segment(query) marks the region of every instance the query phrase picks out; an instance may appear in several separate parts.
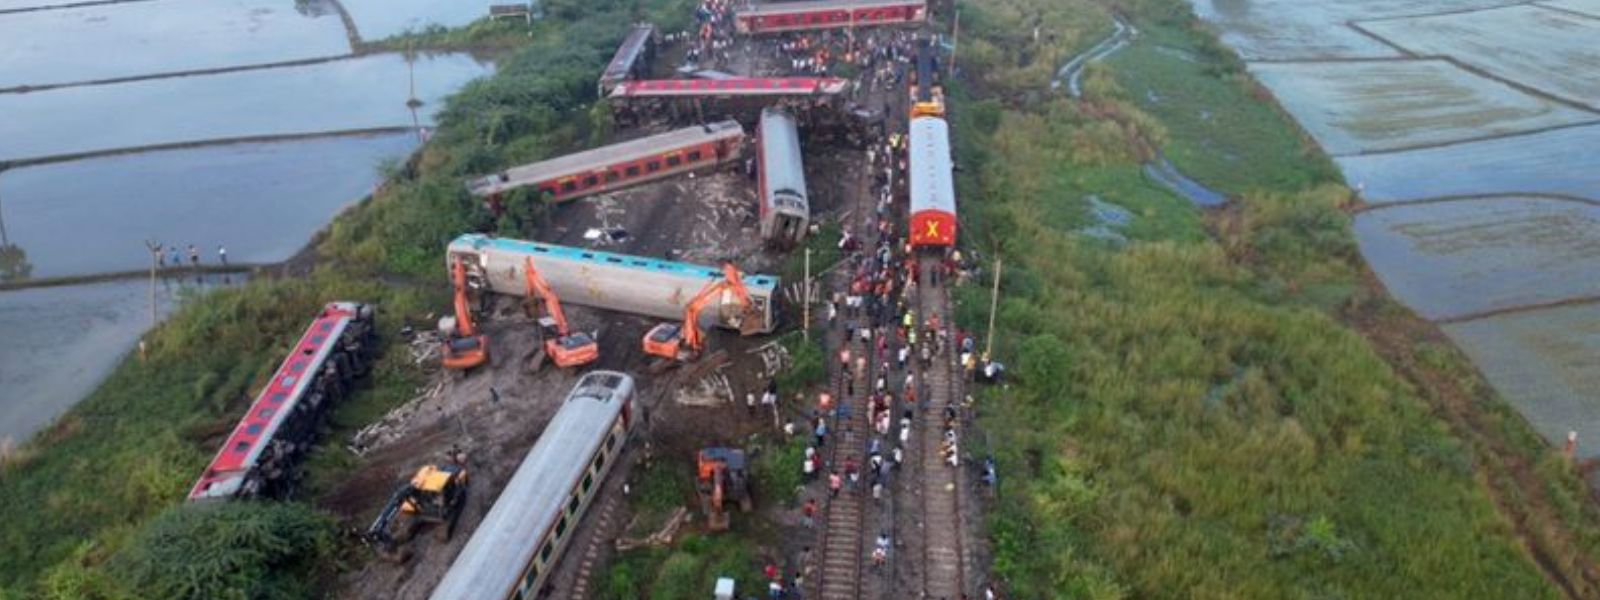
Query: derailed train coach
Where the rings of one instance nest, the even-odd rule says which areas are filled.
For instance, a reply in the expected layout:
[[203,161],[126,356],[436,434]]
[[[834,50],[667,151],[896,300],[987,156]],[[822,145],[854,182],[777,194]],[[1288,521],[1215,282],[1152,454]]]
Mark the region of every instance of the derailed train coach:
[[[682,319],[686,305],[709,284],[723,279],[722,268],[476,234],[465,234],[452,241],[447,248],[447,261],[463,259],[472,283],[494,293],[516,296],[526,295],[526,282],[523,271],[526,259],[533,258],[539,270],[563,303],[674,320]],[[726,292],[705,311],[715,326],[747,333],[771,333],[778,325],[779,278],[767,275],[747,274],[742,276],[759,322],[752,325],[742,322],[745,312],[732,292]]]
[[781,109],[769,108],[762,111],[758,128],[758,191],[760,234],[770,244],[781,247],[793,246],[803,241],[810,222],[810,208],[796,121],[791,115]]
[[957,223],[953,179],[953,162],[951,157],[947,124],[944,118],[932,116],[920,116],[911,119],[909,136],[910,222],[909,241],[914,248],[932,248],[949,247],[955,244]]
[[574,538],[580,521],[598,496],[608,475],[620,461],[625,446],[645,418],[637,402],[634,378],[623,372],[596,370],[583,375],[557,411],[431,595],[432,600],[530,599],[542,597],[553,569]]
[[815,0],[803,2],[773,2],[754,4],[735,10],[735,28],[740,33],[750,35],[824,29],[909,24],[920,23],[927,19],[927,3],[923,0]]
[[189,501],[260,497],[281,499],[294,490],[299,479],[299,465],[314,442],[330,407],[351,393],[357,380],[369,372],[376,347],[375,310],[371,304],[335,301],[324,306],[244,414],[188,494]]
[[520,188],[531,187],[539,190],[558,202],[610,191],[699,169],[712,168],[738,158],[744,142],[744,133],[741,125],[732,119],[675,130],[507,169],[499,173],[470,180],[466,184],[470,193],[497,206],[500,195]]

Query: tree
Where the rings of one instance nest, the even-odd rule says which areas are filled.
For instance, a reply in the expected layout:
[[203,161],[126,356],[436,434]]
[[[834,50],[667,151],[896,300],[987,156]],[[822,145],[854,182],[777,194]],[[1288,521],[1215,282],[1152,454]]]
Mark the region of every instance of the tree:
[[33,267],[27,258],[26,252],[19,246],[15,244],[8,244],[0,247],[0,282],[19,281],[30,277]]

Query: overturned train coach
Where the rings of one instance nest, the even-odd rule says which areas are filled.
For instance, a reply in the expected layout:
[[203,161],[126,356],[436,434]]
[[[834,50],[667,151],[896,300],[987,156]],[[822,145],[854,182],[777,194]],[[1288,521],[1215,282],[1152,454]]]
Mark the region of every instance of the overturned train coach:
[[810,211],[797,125],[794,118],[782,110],[770,108],[762,111],[758,129],[759,177],[758,181],[760,233],[768,243],[779,246],[792,246],[804,240],[809,223]]
[[[464,259],[470,279],[481,288],[501,295],[524,296],[527,290],[523,271],[526,259],[531,257],[561,302],[671,320],[683,319],[685,307],[707,284],[723,279],[721,268],[475,234],[464,234],[449,243],[446,260]],[[778,277],[751,274],[742,277],[760,322],[751,327],[740,321],[743,312],[732,292],[725,292],[706,311],[715,326],[752,333],[770,333],[778,325],[779,315],[776,302],[780,294]]]
[[600,492],[609,473],[618,463],[628,441],[643,420],[642,408],[637,405],[634,378],[622,372],[598,370],[585,373],[569,394],[430,596],[431,600],[539,599],[555,566],[576,535],[579,523]]
[[189,493],[189,501],[255,497],[283,497],[293,490],[299,478],[298,464],[316,440],[319,429],[331,405],[349,395],[356,380],[369,372],[376,344],[373,306],[354,302],[336,302],[325,305],[256,398]]
[[697,169],[719,165],[738,158],[744,138],[743,128],[735,121],[728,120],[685,128],[511,168],[496,174],[471,180],[466,185],[473,195],[489,199],[493,208],[501,194],[523,187],[534,187],[560,202],[621,188]]
[[763,34],[795,31],[920,23],[927,19],[927,3],[923,0],[819,0],[803,2],[770,2],[750,5],[735,12],[735,25],[737,32],[745,34]]

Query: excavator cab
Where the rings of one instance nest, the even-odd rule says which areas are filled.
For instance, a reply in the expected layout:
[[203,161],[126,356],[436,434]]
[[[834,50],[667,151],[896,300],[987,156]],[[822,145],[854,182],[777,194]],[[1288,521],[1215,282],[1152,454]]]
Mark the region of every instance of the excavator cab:
[[671,360],[684,360],[689,357],[680,355],[683,349],[682,328],[679,324],[667,322],[657,325],[648,331],[644,339],[644,349],[647,354]]
[[745,452],[741,449],[722,447],[704,448],[697,453],[697,492],[700,498],[703,510],[707,515],[709,529],[713,531],[726,531],[730,525],[730,517],[725,505],[730,499],[738,504],[744,513],[753,509],[753,500],[750,493]]
[[[436,524],[436,537],[441,541],[449,541],[465,504],[468,487],[468,471],[460,464],[425,465],[418,469],[411,479],[397,488],[375,520],[361,538],[384,559],[394,562],[404,562],[409,556],[409,551],[400,546],[413,538],[417,530],[425,524]],[[393,531],[397,519],[402,520],[398,532]]]

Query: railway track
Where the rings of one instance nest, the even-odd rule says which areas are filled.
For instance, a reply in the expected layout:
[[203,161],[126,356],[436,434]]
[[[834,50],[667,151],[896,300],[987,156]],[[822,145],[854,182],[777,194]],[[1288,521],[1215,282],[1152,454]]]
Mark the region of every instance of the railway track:
[[[936,317],[946,336],[944,351],[933,356],[931,362],[923,367],[920,382],[927,394],[915,422],[919,465],[921,469],[922,561],[919,571],[922,575],[922,598],[953,599],[961,597],[965,591],[964,564],[960,499],[962,472],[960,468],[949,466],[944,456],[945,416],[947,407],[959,411],[959,371],[953,346],[955,338],[950,320],[949,295],[944,285],[931,285],[930,271],[937,262],[925,259],[919,261],[920,286],[918,291],[919,319],[925,322]],[[927,339],[921,342],[930,345],[935,340]],[[959,422],[956,418],[955,427],[959,430]]]
[[[865,468],[864,451],[866,435],[869,430],[868,413],[859,396],[846,398],[841,392],[846,388],[844,379],[854,375],[849,368],[843,368],[836,379],[835,390],[840,391],[840,402],[847,402],[850,410],[848,418],[835,420],[829,465],[847,480],[844,490],[826,503],[818,586],[819,597],[825,600],[855,600],[861,597],[863,556],[862,539],[866,509],[862,485],[850,486],[843,465],[852,459],[859,468]],[[864,392],[867,386],[863,382],[855,391]],[[854,346],[852,340],[843,340],[842,344]]]

